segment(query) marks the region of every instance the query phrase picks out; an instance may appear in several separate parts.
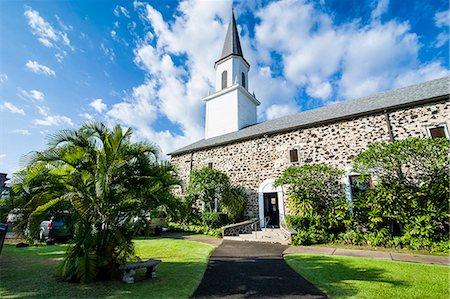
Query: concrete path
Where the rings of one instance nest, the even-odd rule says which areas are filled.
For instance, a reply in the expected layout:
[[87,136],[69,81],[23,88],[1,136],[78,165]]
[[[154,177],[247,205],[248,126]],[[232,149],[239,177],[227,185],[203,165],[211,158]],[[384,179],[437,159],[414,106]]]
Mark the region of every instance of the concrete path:
[[438,256],[414,254],[402,253],[397,253],[385,251],[362,250],[352,249],[330,248],[326,247],[310,246],[291,246],[283,252],[283,255],[287,254],[296,253],[313,254],[334,255],[343,256],[360,257],[387,260],[432,264],[450,265],[450,256]]
[[206,272],[198,288],[192,298],[306,298],[327,298],[325,294],[303,278],[287,265],[281,254],[289,247],[285,245],[264,243],[231,241],[225,239],[221,245],[217,247],[210,258]]

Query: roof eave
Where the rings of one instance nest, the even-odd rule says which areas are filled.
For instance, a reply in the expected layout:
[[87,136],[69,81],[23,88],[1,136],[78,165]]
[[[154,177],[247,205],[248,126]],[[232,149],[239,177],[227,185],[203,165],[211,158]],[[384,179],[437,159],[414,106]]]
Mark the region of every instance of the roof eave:
[[219,63],[226,60],[230,57],[233,56],[241,58],[246,65],[247,65],[249,69],[250,67],[250,65],[245,58],[241,55],[239,55],[231,53],[232,54],[229,54],[225,56],[224,56],[217,60],[214,64],[214,68],[216,68]]
[[419,100],[387,107],[380,108],[366,111],[323,120],[318,121],[296,126],[273,130],[268,132],[254,134],[234,139],[229,141],[221,142],[214,144],[202,146],[194,149],[189,149],[185,150],[181,149],[170,153],[167,155],[173,156],[180,155],[188,153],[196,152],[202,150],[219,146],[226,144],[230,144],[263,136],[277,134],[287,132],[298,129],[302,129],[316,126],[340,121],[358,117],[390,111],[395,110],[402,108],[407,108],[413,106],[421,105],[429,103],[438,102],[446,99],[450,99],[450,94],[443,95]]

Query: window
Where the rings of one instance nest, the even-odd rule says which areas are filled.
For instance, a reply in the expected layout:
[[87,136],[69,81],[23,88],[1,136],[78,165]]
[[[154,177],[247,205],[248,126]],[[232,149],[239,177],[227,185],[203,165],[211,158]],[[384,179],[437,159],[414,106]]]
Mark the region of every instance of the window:
[[370,177],[363,180],[362,179],[360,175],[349,175],[349,179],[351,190],[351,197],[353,198],[357,195],[370,189],[372,185],[372,178]]
[[246,80],[244,72],[241,73],[242,81],[241,79],[242,83],[242,85],[245,89],[246,87]]
[[439,124],[441,125],[427,127],[427,132],[429,137],[434,138],[449,138],[448,132],[447,128],[445,124]]
[[294,149],[289,150],[289,154],[290,162],[293,163],[298,163],[299,161],[299,152],[298,148],[294,148]]
[[209,162],[208,164],[208,168],[211,169],[213,169],[213,162]]
[[223,71],[222,74],[222,89],[225,89],[227,86],[227,71]]

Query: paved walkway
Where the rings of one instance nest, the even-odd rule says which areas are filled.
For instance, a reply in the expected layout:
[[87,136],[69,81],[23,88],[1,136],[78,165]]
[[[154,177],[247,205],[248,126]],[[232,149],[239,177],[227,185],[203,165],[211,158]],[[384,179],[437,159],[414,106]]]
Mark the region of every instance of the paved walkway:
[[343,256],[360,257],[387,260],[433,264],[450,265],[450,256],[438,256],[414,254],[402,253],[397,253],[385,251],[362,250],[352,249],[330,248],[326,247],[310,246],[289,246],[283,253],[283,255],[287,254],[296,253],[313,254],[334,255]]
[[224,240],[216,249],[211,256],[204,276],[198,288],[192,298],[306,298],[327,298],[325,294],[303,278],[287,265],[283,259],[282,254],[289,246],[276,244],[249,242],[244,242]]

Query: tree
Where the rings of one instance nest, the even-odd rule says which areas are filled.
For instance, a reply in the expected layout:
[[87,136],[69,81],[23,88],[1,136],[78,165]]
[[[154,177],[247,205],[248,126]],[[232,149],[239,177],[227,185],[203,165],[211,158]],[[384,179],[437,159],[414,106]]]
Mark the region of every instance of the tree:
[[36,227],[44,213],[53,209],[69,208],[77,216],[76,230],[73,244],[67,250],[66,255],[58,273],[64,280],[85,282],[101,279],[110,279],[118,276],[118,266],[130,259],[134,259],[134,249],[129,230],[129,224],[132,218],[143,210],[150,210],[163,206],[168,210],[175,205],[175,200],[171,192],[172,187],[179,183],[171,165],[159,161],[157,146],[142,142],[132,143],[130,139],[132,134],[131,128],[124,131],[118,124],[111,130],[101,123],[88,121],[77,130],[63,130],[49,138],[49,148],[43,151],[30,154],[29,162],[25,170],[21,171],[15,176],[13,188],[18,195],[25,215],[25,221],[32,238],[36,238]]
[[187,196],[201,201],[204,205],[206,212],[217,212],[219,208],[218,203],[224,192],[229,188],[230,184],[228,176],[218,170],[214,169],[210,169],[204,166],[203,168],[193,171],[190,176],[190,179],[187,191]]
[[288,204],[292,214],[297,215],[305,215],[330,209],[334,202],[343,197],[344,193],[344,188],[341,178],[344,172],[324,164],[310,164],[312,165],[295,166],[291,166],[284,170],[280,178],[275,181],[275,186],[288,185]]
[[390,229],[393,233],[393,224],[399,225],[402,229],[400,233],[415,238],[421,238],[431,240],[448,239],[449,226],[448,202],[449,186],[449,171],[450,161],[449,157],[450,141],[445,138],[409,138],[402,140],[397,140],[391,143],[381,142],[375,142],[357,156],[354,165],[354,170],[359,172],[366,177],[370,175],[375,178],[375,188],[357,198],[355,202],[355,212],[359,214],[359,222],[368,222],[370,230]]
[[284,170],[281,176],[275,182],[274,186],[286,185],[288,188],[288,206],[290,210],[290,215],[286,216],[286,223],[298,231],[298,235],[291,240],[294,244],[307,244],[328,242],[345,229],[345,225],[349,219],[348,205],[344,196],[344,187],[342,181],[342,176],[344,172],[328,165],[322,164],[310,164],[312,165],[291,166]]
[[229,220],[236,221],[241,218],[244,210],[245,196],[244,192],[240,188],[232,186],[227,175],[220,171],[215,169],[210,169],[205,167],[200,169],[194,170],[191,174],[186,196],[188,198],[187,202],[194,202],[198,200],[204,203],[205,211],[211,213],[221,211],[226,214]]

